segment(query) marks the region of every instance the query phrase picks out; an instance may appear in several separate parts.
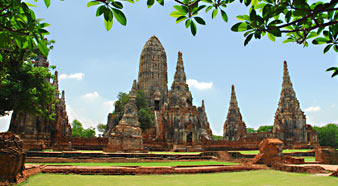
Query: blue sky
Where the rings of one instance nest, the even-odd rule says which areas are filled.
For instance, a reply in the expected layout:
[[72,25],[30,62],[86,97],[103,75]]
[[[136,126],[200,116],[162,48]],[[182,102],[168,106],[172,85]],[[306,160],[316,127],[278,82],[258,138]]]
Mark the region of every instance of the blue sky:
[[[52,24],[48,29],[51,33],[48,38],[56,40],[55,47],[50,53],[49,60],[52,65],[56,65],[60,76],[60,88],[65,90],[68,115],[71,120],[78,119],[87,127],[91,126],[95,127],[99,123],[106,123],[106,119],[109,112],[113,111],[113,103],[119,92],[126,92],[130,90],[133,80],[137,78],[139,59],[142,48],[146,41],[153,35],[157,36],[166,50],[168,67],[168,87],[170,87],[173,79],[178,50],[182,52],[186,72],[195,105],[200,107],[201,99],[205,100],[206,109],[211,128],[215,134],[221,135],[229,104],[231,85],[235,85],[238,101],[243,118],[248,127],[256,128],[261,125],[272,125],[281,89],[283,60],[287,60],[291,78],[302,109],[307,117],[307,123],[314,125],[321,125],[331,122],[338,122],[338,78],[331,78],[329,73],[325,72],[326,69],[337,64],[337,55],[332,51],[324,55],[322,51],[324,46],[312,46],[305,48],[293,43],[282,44],[283,39],[277,39],[275,43],[265,38],[258,40],[253,40],[247,47],[243,46],[244,38],[242,33],[235,33],[230,30],[231,26],[238,22],[235,17],[246,13],[247,9],[243,5],[237,4],[229,5],[228,10],[229,22],[225,24],[219,14],[213,21],[210,14],[200,14],[207,22],[207,26],[198,26],[197,34],[194,38],[182,23],[176,24],[174,18],[168,16],[173,9],[171,1],[166,1],[166,7],[157,6],[147,9],[145,0],[132,4],[125,3],[125,11],[128,21],[126,28],[115,21],[112,30],[107,32],[104,26],[103,19],[95,16],[96,8],[92,7],[86,8],[87,1],[74,0],[52,1],[50,8],[46,9],[41,0],[37,3],[29,0],[32,4],[39,6],[35,10],[37,17],[45,18],[45,22]],[[2,117],[0,121],[0,130],[7,130],[9,123],[9,117]]]

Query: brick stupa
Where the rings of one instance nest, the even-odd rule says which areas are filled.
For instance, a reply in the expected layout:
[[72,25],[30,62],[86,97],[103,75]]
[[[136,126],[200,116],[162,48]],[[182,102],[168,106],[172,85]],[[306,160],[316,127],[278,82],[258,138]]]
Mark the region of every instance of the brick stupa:
[[224,130],[223,137],[225,140],[232,141],[237,141],[246,137],[246,126],[243,120],[242,121],[242,116],[239,109],[237,101],[236,96],[234,85],[232,85],[232,87],[230,103],[226,120],[224,124]]

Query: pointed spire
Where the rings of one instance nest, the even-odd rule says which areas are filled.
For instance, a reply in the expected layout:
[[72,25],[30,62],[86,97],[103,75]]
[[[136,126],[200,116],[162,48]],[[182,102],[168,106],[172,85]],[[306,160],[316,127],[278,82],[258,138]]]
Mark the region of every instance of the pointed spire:
[[242,116],[239,109],[236,97],[235,89],[234,85],[232,85],[231,98],[226,120],[224,124],[224,131],[223,136],[226,140],[233,141],[237,141],[245,137],[246,133],[246,126],[242,119]]
[[202,109],[206,109],[205,108],[204,100],[202,100],[202,106],[201,104]]
[[65,92],[66,91],[62,90],[61,100],[64,102],[65,102]]
[[230,105],[232,105],[238,107],[238,105],[236,97],[235,88],[233,84],[232,86],[231,97],[230,101]]
[[174,79],[175,82],[184,83],[186,82],[186,75],[184,71],[184,66],[182,58],[182,53],[180,52],[178,52],[178,59],[177,63],[176,70],[175,74]]
[[287,62],[285,60],[284,62],[283,77],[283,82],[282,87],[285,88],[292,88],[292,84],[290,78],[290,76],[288,70]]
[[59,89],[58,82],[58,71],[55,71],[54,76],[55,74],[55,78],[53,80],[52,86],[56,87],[57,91]]
[[129,93],[129,97],[133,97],[136,98],[137,87],[137,83],[135,79],[133,82],[133,83],[131,91]]

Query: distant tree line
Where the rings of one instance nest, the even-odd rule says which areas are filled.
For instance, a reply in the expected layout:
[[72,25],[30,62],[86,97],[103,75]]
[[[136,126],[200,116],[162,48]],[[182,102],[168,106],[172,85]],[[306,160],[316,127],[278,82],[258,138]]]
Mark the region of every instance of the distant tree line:
[[338,148],[338,124],[327,124],[327,125],[320,127],[314,126],[313,128],[317,133],[319,142],[321,146],[330,146],[336,148]]

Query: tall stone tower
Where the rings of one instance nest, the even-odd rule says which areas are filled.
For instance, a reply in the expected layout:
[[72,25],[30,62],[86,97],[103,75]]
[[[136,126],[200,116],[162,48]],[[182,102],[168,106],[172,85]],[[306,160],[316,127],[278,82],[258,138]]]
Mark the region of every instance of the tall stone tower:
[[239,109],[237,101],[236,96],[234,85],[232,85],[232,89],[230,103],[228,112],[226,120],[224,124],[223,138],[230,141],[237,141],[246,137],[246,126],[242,119],[242,116]]
[[167,59],[165,51],[162,45],[159,40],[156,36],[152,36],[146,43],[141,53],[139,68],[138,81],[138,88],[144,91],[146,95],[149,102],[150,107],[155,110],[159,110],[167,101],[168,88],[167,85],[168,82],[167,77]]
[[304,112],[300,109],[299,102],[296,97],[296,95],[291,82],[286,61],[284,61],[284,66],[283,79],[282,88],[277,110],[275,114],[274,124],[273,129],[273,133],[275,137],[281,139],[286,143],[301,142],[306,142],[306,118]]
[[186,75],[184,71],[184,67],[182,57],[182,53],[178,51],[178,58],[175,75],[174,76],[174,80],[172,84],[169,96],[169,106],[172,108],[177,107],[175,108],[187,107],[191,107],[192,105],[192,96],[187,83],[186,82]]

